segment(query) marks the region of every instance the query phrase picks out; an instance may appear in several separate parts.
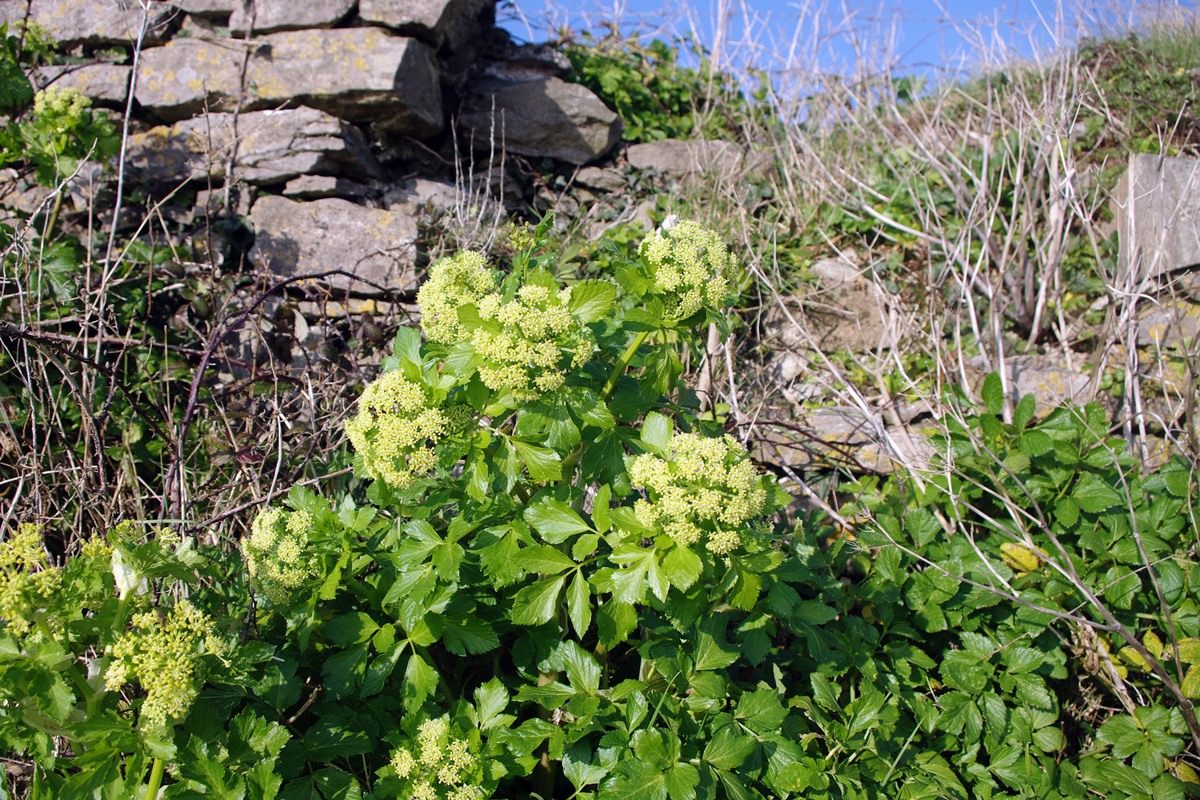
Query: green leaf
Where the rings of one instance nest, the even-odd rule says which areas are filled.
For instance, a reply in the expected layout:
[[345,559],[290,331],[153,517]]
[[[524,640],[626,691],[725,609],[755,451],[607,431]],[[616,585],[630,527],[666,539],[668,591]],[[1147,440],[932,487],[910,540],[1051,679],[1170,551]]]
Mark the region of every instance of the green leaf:
[[699,772],[696,767],[688,763],[676,763],[665,773],[665,787],[671,800],[693,800],[696,796],[696,788],[699,783]]
[[517,552],[514,557],[517,566],[523,571],[546,575],[554,575],[575,567],[576,563],[569,557],[552,546],[548,545],[533,545],[524,548]]
[[611,648],[625,641],[636,628],[638,623],[637,613],[632,605],[614,599],[607,602],[597,611],[596,619],[600,640],[606,647]]
[[775,690],[764,687],[751,692],[744,693],[739,700],[736,708],[735,717],[740,720],[753,731],[763,734],[779,731],[788,713],[787,709],[783,707]]
[[416,328],[406,327],[400,327],[397,331],[393,346],[393,351],[396,356],[410,362],[419,367],[422,360],[420,354],[421,334]]
[[698,629],[693,657],[695,671],[717,670],[731,665],[738,660],[738,652],[725,641],[725,621],[718,616],[713,616],[704,621]]
[[992,372],[985,377],[982,389],[982,397],[988,412],[994,415],[998,415],[1003,411],[1004,401],[1003,383],[1000,376],[997,372]]
[[448,650],[455,655],[478,654],[488,652],[500,645],[496,633],[488,623],[475,617],[468,617],[463,619],[446,618],[442,635],[442,640]]
[[574,534],[592,530],[575,511],[562,501],[552,498],[543,498],[542,500],[528,507],[524,513],[524,518],[542,537],[546,541],[552,544],[559,544]]
[[511,614],[511,620],[515,625],[536,626],[549,622],[555,615],[557,604],[566,576],[564,575],[539,581],[520,590],[514,599]]
[[537,446],[514,439],[512,442],[525,465],[531,479],[535,482],[542,484],[562,480],[562,471],[561,458],[558,453],[551,449]]
[[597,532],[602,534],[611,529],[611,522],[609,516],[612,488],[607,484],[603,484],[596,492],[593,502],[592,518]]
[[1013,424],[1017,431],[1023,431],[1034,417],[1036,409],[1036,398],[1030,393],[1021,397],[1014,410],[1013,417]]
[[619,763],[615,777],[603,784],[599,796],[601,800],[668,800],[665,775],[659,768],[636,759],[629,759]]
[[588,280],[572,286],[568,308],[571,313],[582,322],[586,323],[602,321],[611,315],[616,297],[616,286],[606,281],[598,280]]
[[681,544],[676,544],[666,555],[662,560],[661,566],[663,572],[672,585],[681,590],[686,590],[701,576],[703,565],[701,558],[689,548]]
[[410,712],[421,706],[428,697],[432,695],[436,688],[438,680],[436,672],[424,659],[421,655],[415,653],[410,656],[406,669],[402,689],[402,695],[405,706]]
[[513,719],[503,714],[509,703],[509,693],[498,677],[493,679],[477,688],[474,695],[476,708],[479,715],[479,730],[486,731],[493,727],[505,725]]
[[555,667],[565,671],[570,685],[576,691],[594,695],[599,689],[601,674],[601,668],[592,655],[575,642],[568,640],[559,644],[551,658],[551,662]]
[[641,432],[641,440],[653,452],[663,458],[670,458],[670,442],[672,437],[673,423],[669,418],[657,412],[651,412],[646,415]]
[[334,698],[342,698],[351,695],[365,677],[368,646],[364,643],[326,658],[322,665],[322,674],[325,686]]
[[590,626],[593,612],[592,608],[590,584],[584,576],[582,570],[578,570],[567,591],[568,614],[573,628],[578,638],[582,639]]
[[1054,512],[1056,521],[1067,529],[1074,528],[1079,519],[1080,508],[1077,502],[1070,497],[1063,497],[1056,502]]
[[704,750],[704,760],[715,767],[722,770],[734,770],[741,766],[746,760],[757,748],[757,743],[753,738],[738,734],[733,727],[726,727],[717,732],[708,742]]
[[1093,473],[1084,473],[1080,478],[1071,495],[1080,508],[1084,511],[1091,513],[1097,513],[1118,505],[1123,501],[1119,493]]
[[334,714],[319,718],[306,732],[303,741],[304,747],[311,762],[328,762],[338,758],[366,753],[372,751],[374,744],[370,736],[355,722],[347,716]]

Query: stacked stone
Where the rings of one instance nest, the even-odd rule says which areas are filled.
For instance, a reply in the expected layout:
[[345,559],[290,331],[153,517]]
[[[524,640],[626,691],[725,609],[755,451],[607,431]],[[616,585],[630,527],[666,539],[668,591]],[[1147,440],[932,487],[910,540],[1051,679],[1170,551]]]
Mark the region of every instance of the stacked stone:
[[299,4],[282,0],[173,0],[140,5],[116,0],[0,0],[0,21],[15,25],[27,19],[42,26],[60,45],[84,56],[81,64],[44,68],[36,77],[39,84],[75,88],[99,105],[123,111],[127,105],[136,43],[141,42],[133,94],[134,128],[125,161],[126,180],[158,196],[193,186],[207,203],[200,216],[210,213],[212,193],[228,182],[251,189],[243,206],[257,235],[248,255],[253,265],[288,277],[343,270],[324,281],[333,290],[369,296],[415,288],[415,266],[419,253],[417,215],[423,206],[452,203],[455,186],[421,174],[422,164],[396,153],[439,150],[452,130],[477,151],[515,154],[581,165],[599,159],[618,142],[621,127],[616,115],[584,87],[564,82],[566,60],[550,51],[512,45],[494,27],[494,0],[313,0]]

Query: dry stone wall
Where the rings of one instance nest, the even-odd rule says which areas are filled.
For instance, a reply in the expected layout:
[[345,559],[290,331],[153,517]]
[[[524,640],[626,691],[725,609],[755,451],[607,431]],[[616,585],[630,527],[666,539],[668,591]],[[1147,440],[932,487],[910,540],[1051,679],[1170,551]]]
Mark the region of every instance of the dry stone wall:
[[[432,208],[455,205],[455,154],[464,154],[481,173],[498,165],[484,162],[494,153],[582,165],[603,158],[619,140],[621,125],[615,114],[584,87],[564,82],[565,61],[545,48],[515,45],[494,24],[494,0],[177,0],[140,5],[119,0],[0,0],[0,23],[38,23],[70,53],[69,63],[40,69],[34,77],[39,87],[71,87],[117,115],[130,108],[132,130],[123,164],[128,183],[179,225],[176,244],[187,245],[189,233],[211,241],[213,213],[239,218],[247,230],[221,254],[238,266],[290,277],[315,276],[332,293],[370,296],[411,290],[422,256],[421,217]],[[0,203],[27,209],[37,198],[9,192]],[[178,204],[196,198],[191,212]]]

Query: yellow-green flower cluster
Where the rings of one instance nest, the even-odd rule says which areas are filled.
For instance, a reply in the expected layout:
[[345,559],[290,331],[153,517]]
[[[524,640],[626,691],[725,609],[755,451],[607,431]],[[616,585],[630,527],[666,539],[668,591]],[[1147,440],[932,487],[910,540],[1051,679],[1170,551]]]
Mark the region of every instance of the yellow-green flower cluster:
[[421,325],[427,339],[435,342],[451,344],[461,341],[466,337],[458,316],[458,307],[465,305],[475,305],[496,288],[496,280],[483,255],[472,251],[461,251],[450,257],[439,260],[430,269],[428,278],[418,292],[417,300],[421,313]]
[[691,221],[678,221],[660,228],[650,234],[641,244],[639,251],[653,269],[656,289],[666,299],[668,319],[685,319],[703,308],[722,309],[727,304],[734,261],[728,249],[717,233]]
[[671,459],[667,460],[651,454],[638,455],[630,464],[630,479],[635,486],[646,490],[648,497],[635,503],[635,514],[642,524],[662,531],[682,545],[689,546],[705,538],[707,550],[717,554],[727,554],[742,545],[741,533],[762,520],[768,497],[763,480],[747,457],[745,448],[730,436],[716,438],[690,433],[676,433],[671,440]]
[[38,526],[26,523],[19,525],[17,531],[0,545],[0,621],[10,632],[22,636],[30,630],[38,613],[46,609],[62,585],[62,574],[59,568],[50,566]]
[[436,463],[436,456],[433,446],[437,440],[451,431],[452,422],[441,408],[432,401],[426,388],[397,372],[389,372],[381,376],[367,387],[360,398],[358,414],[346,423],[346,431],[367,475],[398,489],[407,488],[418,478],[432,470]]
[[309,532],[313,523],[311,516],[307,511],[288,512],[280,508],[268,508],[259,513],[252,524],[250,535],[242,541],[242,550],[246,560],[249,574],[256,590],[273,603],[284,604],[291,592],[316,575],[319,568],[309,551]]
[[393,753],[390,763],[397,776],[405,785],[399,797],[409,800],[483,800],[487,796],[478,784],[482,773],[476,756],[471,753],[469,741],[453,737],[447,720],[440,718],[420,723],[414,747],[400,747]]
[[211,620],[186,600],[180,600],[165,617],[154,611],[133,615],[130,629],[121,634],[106,655],[111,659],[105,675],[106,688],[114,692],[127,683],[136,682],[148,693],[141,707],[139,725],[143,730],[160,732],[165,728],[169,719],[179,719],[186,715],[203,682],[201,658],[206,654],[220,656],[225,653],[224,643],[215,637]]
[[497,392],[510,392],[518,402],[529,402],[564,385],[566,368],[582,366],[591,359],[595,346],[591,332],[569,312],[570,287],[555,293],[546,286],[529,284],[520,288],[508,303],[498,294],[489,294],[478,303],[480,318],[500,323],[500,331],[479,327],[472,332],[470,341],[485,363],[479,370],[480,378],[485,385]]
[[37,93],[34,100],[34,118],[40,123],[49,125],[55,133],[64,133],[79,126],[91,105],[91,100],[75,89],[51,86]]

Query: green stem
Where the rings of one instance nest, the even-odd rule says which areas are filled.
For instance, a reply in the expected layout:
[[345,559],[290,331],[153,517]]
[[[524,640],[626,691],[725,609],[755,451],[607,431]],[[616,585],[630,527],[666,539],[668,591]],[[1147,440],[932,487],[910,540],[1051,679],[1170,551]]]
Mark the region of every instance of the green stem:
[[156,757],[153,763],[145,796],[145,800],[157,800],[165,768],[165,760],[160,757]]
[[47,237],[51,235],[57,223],[63,201],[65,190],[60,190],[57,195],[54,202],[51,213],[46,225],[45,234]]
[[601,393],[602,400],[608,401],[615,389],[616,383],[628,367],[639,348],[649,335],[650,331],[642,331],[636,335],[622,355],[606,382]]

